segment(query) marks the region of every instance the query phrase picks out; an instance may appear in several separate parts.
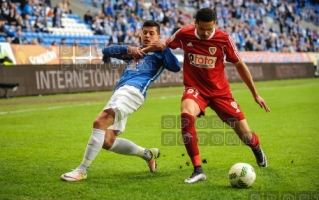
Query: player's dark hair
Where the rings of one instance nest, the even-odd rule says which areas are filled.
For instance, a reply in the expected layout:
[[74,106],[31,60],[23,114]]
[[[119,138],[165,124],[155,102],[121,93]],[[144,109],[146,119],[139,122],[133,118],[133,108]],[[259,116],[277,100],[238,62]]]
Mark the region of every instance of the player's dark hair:
[[196,22],[202,21],[203,22],[208,22],[215,21],[215,22],[217,21],[217,17],[216,13],[213,9],[209,8],[201,8],[203,9],[199,9],[196,13],[195,18]]
[[157,27],[157,33],[160,34],[160,26],[156,21],[152,20],[148,20],[143,23],[143,27],[141,28],[148,27],[155,27],[153,26]]

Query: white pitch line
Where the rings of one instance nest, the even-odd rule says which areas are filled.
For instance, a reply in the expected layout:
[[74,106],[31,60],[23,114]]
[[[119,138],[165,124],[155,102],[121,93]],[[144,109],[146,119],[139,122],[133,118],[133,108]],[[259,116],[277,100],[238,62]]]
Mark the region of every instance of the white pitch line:
[[48,110],[53,110],[63,108],[67,108],[83,106],[87,106],[91,105],[96,104],[98,103],[87,103],[83,104],[79,104],[68,106],[57,106],[45,108],[42,108],[38,109],[34,108],[22,110],[8,111],[4,112],[0,112],[0,115],[10,114],[21,113],[29,112],[33,111]]
[[[99,103],[86,103],[82,104],[78,104],[69,106],[56,106],[45,108],[39,108],[41,109],[33,108],[21,110],[10,111],[6,111],[0,112],[0,115],[13,114],[18,113],[22,113],[35,111],[44,110],[53,110],[58,109],[75,107],[82,106],[87,106],[97,104],[101,104]],[[163,99],[176,98],[180,98],[183,96],[179,95],[175,95],[173,96],[165,96],[148,98],[145,99],[152,100]],[[267,87],[261,87],[257,89],[260,90],[266,90],[271,89],[278,88],[278,86],[273,86],[269,87],[265,86]],[[283,87],[292,87],[309,85],[313,85],[316,83],[307,83],[309,84],[296,85],[292,85],[280,86]],[[244,91],[249,91],[248,87],[247,89],[242,88],[244,89],[238,89],[232,90],[232,93]]]
[[[56,106],[45,108],[38,108],[40,109],[33,108],[20,110],[8,111],[0,112],[0,115],[12,114],[21,113],[36,111],[45,110],[52,110],[66,108],[76,107],[83,106],[88,106],[96,104],[101,104],[99,103],[87,103],[83,104],[79,104],[68,106]],[[176,98],[181,96],[164,96],[160,97],[146,98],[149,100],[161,99]]]

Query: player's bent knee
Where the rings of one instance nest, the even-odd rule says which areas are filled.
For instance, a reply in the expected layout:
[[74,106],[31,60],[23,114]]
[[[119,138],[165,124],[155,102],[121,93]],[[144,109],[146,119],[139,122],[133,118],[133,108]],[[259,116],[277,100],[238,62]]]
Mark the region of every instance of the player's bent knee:
[[197,116],[201,111],[199,106],[194,100],[190,99],[186,99],[182,101],[181,106],[181,113],[187,113],[193,115],[193,116]]
[[186,108],[182,108],[181,111],[182,115],[184,113],[191,114],[190,110]]
[[114,119],[115,113],[112,109],[107,109],[100,113],[94,121],[93,123],[93,127],[97,129],[105,130],[114,123]]

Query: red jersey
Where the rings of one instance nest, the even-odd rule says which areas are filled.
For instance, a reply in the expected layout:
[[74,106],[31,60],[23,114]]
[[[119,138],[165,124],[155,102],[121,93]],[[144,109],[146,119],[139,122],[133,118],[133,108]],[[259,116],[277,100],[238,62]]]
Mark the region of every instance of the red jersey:
[[184,60],[183,67],[184,85],[187,86],[196,88],[204,97],[213,97],[222,96],[226,94],[229,94],[230,90],[229,84],[225,76],[225,70],[224,59],[228,62],[235,63],[241,60],[234,42],[228,34],[216,28],[214,30],[211,36],[206,40],[201,40],[196,31],[196,27],[184,27],[175,32],[171,37],[171,41],[168,46],[173,49],[180,48],[184,50]]

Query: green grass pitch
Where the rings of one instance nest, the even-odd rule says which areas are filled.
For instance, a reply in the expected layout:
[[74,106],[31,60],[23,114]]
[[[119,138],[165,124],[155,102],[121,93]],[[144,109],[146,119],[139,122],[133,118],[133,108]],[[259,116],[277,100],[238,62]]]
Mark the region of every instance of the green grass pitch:
[[[163,129],[161,118],[168,115],[179,116],[180,99],[183,87],[161,88],[150,88],[145,104],[130,116],[125,132],[120,136],[132,140],[137,144],[147,148],[160,147],[162,155],[158,160],[158,172],[150,173],[144,161],[137,157],[124,156],[102,150],[90,167],[87,180],[76,182],[65,182],[60,180],[60,175],[73,169],[80,163],[88,140],[91,134],[92,122],[108,100],[111,92],[104,92],[12,98],[0,100],[0,199],[82,199],[226,199],[253,199],[254,195],[267,197],[270,193],[279,197],[288,194],[296,196],[303,194],[318,198],[319,192],[319,124],[319,79],[307,79],[255,82],[259,93],[266,101],[272,112],[268,114],[256,104],[244,83],[231,83],[233,93],[245,114],[251,129],[259,135],[262,146],[268,158],[269,168],[259,168],[251,151],[248,147],[241,145],[200,145],[201,157],[207,161],[202,167],[207,175],[207,180],[191,185],[184,184],[183,180],[191,174],[192,170],[184,145],[164,145],[162,133],[166,131],[178,132],[179,128]],[[231,166],[238,162],[250,163],[255,169],[257,176],[255,183],[248,189],[233,189],[228,182],[228,172]],[[207,115],[213,116],[214,112],[207,109]],[[230,132],[228,128],[221,130]]]

